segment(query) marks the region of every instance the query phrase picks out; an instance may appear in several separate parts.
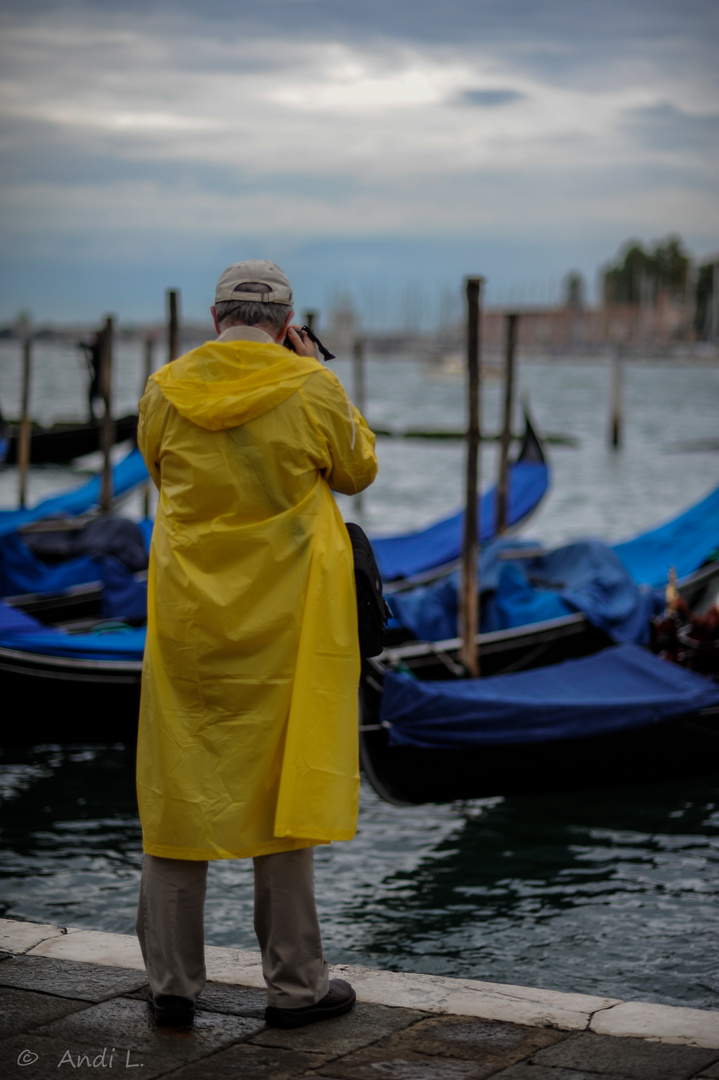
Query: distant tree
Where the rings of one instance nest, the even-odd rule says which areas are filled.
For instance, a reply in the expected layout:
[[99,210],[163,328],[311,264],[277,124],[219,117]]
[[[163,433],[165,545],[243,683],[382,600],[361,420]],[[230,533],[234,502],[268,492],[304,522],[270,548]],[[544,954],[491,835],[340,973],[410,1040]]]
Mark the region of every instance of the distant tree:
[[691,265],[691,257],[683,249],[682,241],[677,237],[669,237],[664,244],[658,244],[655,248],[653,257],[658,288],[665,290],[671,299],[681,302],[686,299]]
[[705,340],[711,335],[711,315],[714,285],[714,262],[709,262],[698,267],[697,277],[695,289],[695,317],[694,324],[697,335],[700,339]]
[[657,243],[652,250],[645,250],[640,241],[633,239],[626,244],[617,262],[606,269],[603,274],[603,294],[605,304],[624,304],[637,305],[654,302],[660,292],[666,292],[671,299],[681,302],[686,298],[691,264],[691,258],[683,249],[682,241],[678,237],[670,236],[665,241]]
[[586,290],[585,282],[581,273],[577,271],[571,271],[565,276],[563,284],[564,304],[566,308],[577,310],[581,309],[585,306]]

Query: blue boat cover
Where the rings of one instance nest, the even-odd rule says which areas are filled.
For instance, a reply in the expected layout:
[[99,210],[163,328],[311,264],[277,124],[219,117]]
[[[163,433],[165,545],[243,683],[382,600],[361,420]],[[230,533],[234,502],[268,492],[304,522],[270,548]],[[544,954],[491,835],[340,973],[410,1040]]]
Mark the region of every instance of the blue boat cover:
[[[86,545],[93,554],[78,555],[59,562],[47,562],[32,551],[21,535],[15,532],[0,538],[0,597],[37,593],[53,594],[81,585],[103,581],[107,584],[108,574],[114,586],[118,579],[118,573],[110,566],[110,562],[127,567],[125,588],[130,588],[133,581],[132,570],[141,565],[146,565],[153,522],[147,520],[137,523],[112,517],[95,520],[90,527],[95,539]],[[124,615],[136,618],[138,614],[137,602],[133,601],[130,611],[119,611],[114,599],[105,614],[115,616]]]
[[529,744],[624,731],[691,714],[703,708],[719,706],[719,686],[707,678],[663,660],[636,645],[620,645],[585,658],[529,671],[474,680],[423,682],[407,674],[385,674],[379,721],[389,726],[389,745],[437,749],[457,749],[493,745]]
[[45,626],[33,617],[0,602],[0,648],[6,648],[34,654],[82,659],[130,661],[142,661],[145,641],[145,628],[138,629],[116,624],[103,624],[91,633],[71,634],[58,629]]
[[103,560],[102,571],[102,617],[106,619],[111,618],[122,618],[137,621],[147,621],[147,578],[140,578],[118,559],[110,556]]
[[[32,509],[0,510],[0,537],[13,532],[22,525],[54,515],[63,516],[75,516],[88,511],[98,505],[101,492],[101,476],[95,476],[76,489],[46,498]],[[149,479],[145,464],[139,449],[133,448],[128,455],[113,467],[113,495],[119,496],[127,493],[135,487]]]
[[[663,591],[638,588],[612,548],[596,540],[580,541],[557,549],[543,556],[510,560],[500,556],[537,545],[517,540],[494,540],[480,555],[479,577],[482,600],[480,607],[482,632],[510,629],[560,617],[576,612],[584,612],[591,623],[608,634],[613,641],[649,644],[650,618],[664,609]],[[432,641],[446,640],[457,636],[459,574],[455,573],[435,583],[390,597],[395,624],[406,626],[419,640]]]
[[[455,561],[461,556],[465,512],[461,511],[418,532],[388,537],[372,538],[372,547],[384,581],[408,578]],[[549,471],[546,464],[527,461],[520,461],[510,466],[508,522],[512,526],[523,520],[537,505],[545,493],[549,483]],[[492,487],[479,498],[480,543],[487,543],[495,534],[496,487]]]
[[678,577],[682,578],[692,573],[702,565],[712,553],[719,549],[719,485],[709,495],[682,514],[666,523],[631,540],[612,546],[636,583],[659,587],[666,585],[670,566],[674,566]]
[[37,558],[25,544],[20,534],[13,532],[0,538],[0,596],[11,596],[29,593],[56,593],[76,586],[99,581],[101,577],[100,561],[88,556],[83,556],[50,565]]

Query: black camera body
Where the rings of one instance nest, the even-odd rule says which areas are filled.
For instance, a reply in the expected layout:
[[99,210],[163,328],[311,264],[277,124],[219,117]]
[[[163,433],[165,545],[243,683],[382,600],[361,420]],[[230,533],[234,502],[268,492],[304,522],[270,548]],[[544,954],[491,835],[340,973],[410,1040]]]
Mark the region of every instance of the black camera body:
[[[303,325],[300,329],[300,334],[306,334],[317,348],[321,355],[324,361],[334,360],[336,357],[324,346],[320,340],[307,325]],[[296,351],[288,333],[283,341],[283,345],[291,351]]]

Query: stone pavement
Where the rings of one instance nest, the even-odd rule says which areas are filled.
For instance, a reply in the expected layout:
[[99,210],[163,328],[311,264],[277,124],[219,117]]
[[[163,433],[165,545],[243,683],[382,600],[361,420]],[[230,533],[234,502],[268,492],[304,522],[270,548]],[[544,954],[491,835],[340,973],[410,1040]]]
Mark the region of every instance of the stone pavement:
[[167,1076],[177,1080],[293,1080],[302,1076],[335,1080],[625,1080],[719,1080],[719,1012],[676,1008],[465,980],[337,967],[332,972],[349,978],[358,991],[358,1004],[350,1015],[293,1031],[269,1030],[262,1021],[265,998],[257,953],[208,947],[208,984],[202,996],[192,1031],[158,1029],[147,1013],[146,982],[136,940],[125,936],[0,920],[0,1080],[45,1080],[50,1077],[119,1075],[144,1080]]

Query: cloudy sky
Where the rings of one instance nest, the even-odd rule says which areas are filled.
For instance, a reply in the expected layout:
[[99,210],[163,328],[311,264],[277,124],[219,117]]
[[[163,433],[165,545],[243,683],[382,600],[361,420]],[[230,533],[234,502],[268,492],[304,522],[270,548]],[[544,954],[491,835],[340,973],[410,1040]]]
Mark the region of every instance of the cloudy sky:
[[676,232],[699,259],[719,250],[718,162],[719,132],[719,18],[716,0],[322,0],[121,0],[5,0],[0,18],[2,320],[28,308],[38,320],[94,318],[112,310],[124,321],[159,317],[166,287],[180,287],[187,318],[204,313],[216,278],[225,265],[244,257],[272,257],[293,277],[299,307],[326,307],[344,290],[352,292],[369,322],[398,321],[423,309],[426,320],[471,272],[487,275],[489,302],[545,301],[557,293],[566,270],[579,269],[592,289],[598,267],[634,235],[648,243]]

